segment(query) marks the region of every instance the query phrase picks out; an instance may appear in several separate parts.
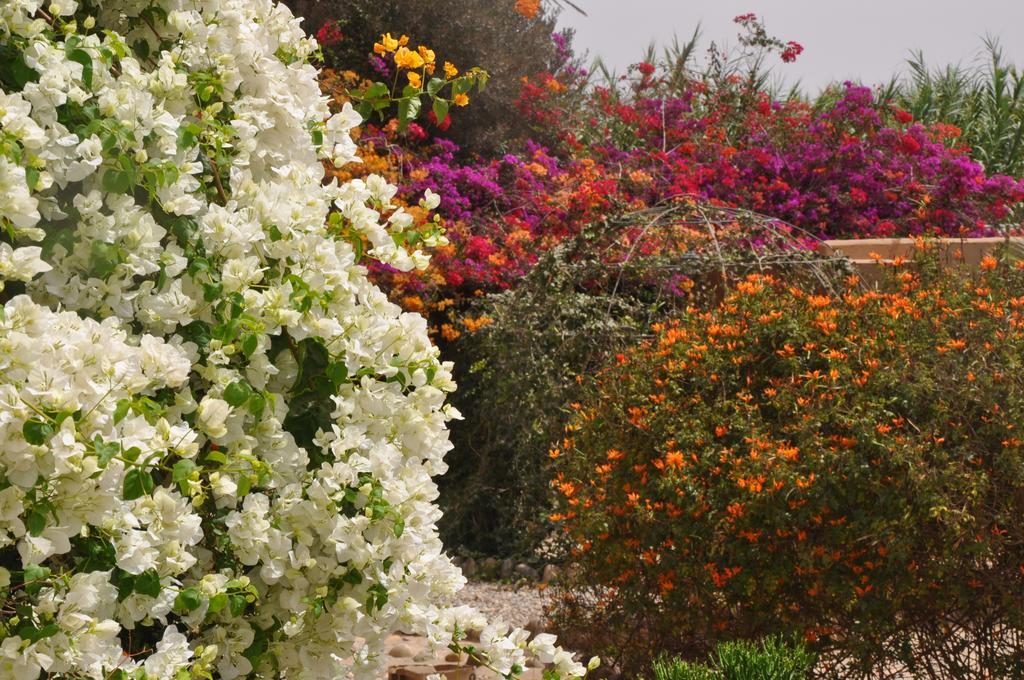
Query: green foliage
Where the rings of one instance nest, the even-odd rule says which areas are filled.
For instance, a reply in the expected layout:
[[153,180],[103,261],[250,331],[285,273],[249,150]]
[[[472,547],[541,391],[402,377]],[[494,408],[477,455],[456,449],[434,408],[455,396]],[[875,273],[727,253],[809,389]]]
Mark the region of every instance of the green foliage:
[[776,632],[809,640],[827,677],[877,678],[889,673],[952,679],[1021,677],[1024,633],[1024,437],[1024,270],[1006,255],[983,259],[981,271],[946,270],[923,241],[915,264],[892,267],[880,289],[863,289],[853,281],[831,294],[763,273],[745,278],[711,310],[689,309],[595,376],[589,383],[556,468],[561,514],[577,566],[559,615],[627,669],[646,662],[650,648],[696,656],[707,652],[708,641],[724,637],[752,639]]
[[790,645],[776,635],[757,642],[740,640],[719,644],[707,664],[692,663],[676,658],[661,656],[650,665],[654,680],[802,680],[808,678],[815,661],[814,655],[799,644]]

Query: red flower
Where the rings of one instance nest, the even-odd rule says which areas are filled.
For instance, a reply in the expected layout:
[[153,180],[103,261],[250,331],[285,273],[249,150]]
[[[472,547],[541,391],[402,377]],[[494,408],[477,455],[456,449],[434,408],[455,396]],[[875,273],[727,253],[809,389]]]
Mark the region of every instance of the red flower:
[[340,42],[343,36],[336,22],[330,21],[324,23],[322,27],[318,31],[316,35],[316,39],[321,46],[329,46]]
[[905,134],[900,137],[900,147],[903,152],[910,154],[917,153],[921,148],[921,143],[910,134]]
[[651,76],[655,71],[655,66],[648,62],[644,61],[639,63],[637,67],[641,74],[646,77]]
[[782,51],[781,56],[782,60],[787,63],[795,61],[797,57],[804,51],[804,47],[800,43],[793,41],[788,41],[784,50]]
[[906,111],[896,107],[893,107],[893,112],[894,116],[899,123],[904,124],[910,124],[913,120],[913,115]]

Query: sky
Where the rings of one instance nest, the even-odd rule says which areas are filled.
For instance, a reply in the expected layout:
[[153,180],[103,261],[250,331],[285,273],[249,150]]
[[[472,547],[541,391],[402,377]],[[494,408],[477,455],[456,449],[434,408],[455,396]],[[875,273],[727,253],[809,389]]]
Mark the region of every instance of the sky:
[[735,45],[738,27],[731,22],[736,15],[753,12],[763,20],[769,33],[785,41],[794,40],[806,47],[804,53],[792,65],[779,62],[774,72],[790,84],[799,81],[805,90],[816,91],[831,81],[851,79],[874,85],[887,80],[901,68],[912,50],[923,50],[929,64],[975,63],[986,36],[999,37],[1007,58],[1024,67],[1024,0],[573,0],[588,13],[585,17],[570,9],[563,10],[558,25],[576,28],[575,43],[578,53],[586,49],[620,71],[639,60],[645,47],[653,41],[663,46],[677,34],[681,40],[689,37],[699,23],[704,37],[701,50],[711,41]]

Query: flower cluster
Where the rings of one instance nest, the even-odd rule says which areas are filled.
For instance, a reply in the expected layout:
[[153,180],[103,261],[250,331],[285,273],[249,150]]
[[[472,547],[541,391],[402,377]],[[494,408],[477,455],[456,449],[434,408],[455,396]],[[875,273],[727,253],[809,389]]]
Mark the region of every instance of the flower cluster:
[[[413,50],[408,47],[410,39],[406,34],[396,38],[385,32],[373,46],[374,69],[381,75],[395,74],[395,81],[391,86],[382,82],[367,83],[363,88],[345,93],[356,103],[356,109],[366,121],[376,114],[382,117],[395,105],[399,126],[404,130],[408,124],[419,116],[426,98],[430,105],[429,115],[436,126],[446,129],[450,123],[449,109],[452,104],[461,108],[469,104],[469,91],[475,86],[482,90],[488,79],[487,72],[475,67],[462,75],[454,64],[444,60],[441,74],[433,77],[439,67],[435,52],[423,44]],[[399,94],[391,91],[397,88],[399,74],[404,74],[407,83]]]
[[[578,569],[562,613],[572,626],[607,631],[596,640],[611,645],[626,643],[630,654],[643,653],[633,631],[640,630],[654,647],[692,651],[719,637],[751,637],[780,632],[801,635],[846,677],[875,677],[899,667],[910,673],[973,659],[970,674],[984,676],[1019,652],[1021,585],[1024,578],[1019,467],[1022,459],[1020,375],[1012,369],[1024,345],[1024,266],[988,255],[977,273],[948,271],[922,241],[918,261],[892,264],[880,290],[861,288],[854,277],[837,290],[800,287],[763,274],[747,276],[711,311],[690,310],[677,319],[654,326],[655,338],[619,356],[592,383],[564,437],[550,453],[558,470],[555,488],[562,501],[555,519],[563,523]],[[944,653],[951,624],[963,646]],[[983,653],[998,638],[997,651]]]
[[[458,415],[444,400],[455,387],[419,315],[404,313],[366,277],[369,261],[400,270],[423,268],[438,237],[408,238],[415,217],[393,201],[397,190],[380,177],[324,182],[323,159],[340,168],[357,160],[350,132],[361,120],[349,105],[332,116],[308,60],[318,49],[288,10],[268,0],[102,2],[16,0],[0,9],[0,284],[0,613],[0,677],[33,680],[39,676],[169,680],[220,677],[374,678],[380,665],[384,637],[398,629],[425,633],[435,645],[463,650],[466,630],[483,630],[471,653],[506,677],[516,675],[531,653],[559,676],[582,676],[587,671],[549,639],[487,623],[473,610],[445,606],[465,579],[443,554],[437,534],[434,475],[445,471],[446,422]],[[417,208],[428,214],[438,198],[427,194]]]
[[[659,94],[659,81],[641,68],[635,98],[627,105],[606,90],[593,93],[586,134],[568,127],[563,148],[547,148],[528,141],[520,152],[493,159],[460,160],[460,149],[450,141],[397,134],[388,126],[371,135],[376,148],[391,147],[391,163],[402,174],[399,195],[410,201],[428,188],[442,196],[439,212],[445,219],[451,244],[438,252],[426,274],[388,272],[384,279],[396,300],[419,298],[416,309],[460,309],[462,300],[513,286],[547,248],[608,215],[646,208],[669,200],[694,198],[748,209],[786,221],[816,238],[861,236],[876,237],[924,234],[980,235],[1014,222],[1024,196],[1024,184],[1007,176],[989,175],[956,144],[955,131],[945,126],[924,126],[907,119],[907,113],[880,105],[868,89],[847,85],[829,106],[817,109],[799,102],[773,102],[760,93],[746,103],[736,91],[702,90],[697,82],[691,91],[670,100]],[[538,105],[558,89],[528,81],[529,100]],[[459,331],[460,321],[446,318],[454,330]]]

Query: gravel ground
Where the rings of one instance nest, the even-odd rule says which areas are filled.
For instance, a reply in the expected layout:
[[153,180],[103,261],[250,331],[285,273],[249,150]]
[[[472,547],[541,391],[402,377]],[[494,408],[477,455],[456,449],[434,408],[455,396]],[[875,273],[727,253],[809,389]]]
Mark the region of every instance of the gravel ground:
[[523,626],[532,621],[542,621],[546,618],[544,608],[552,602],[550,591],[539,588],[535,585],[516,586],[508,584],[474,581],[470,581],[456,597],[457,604],[473,606],[490,617],[502,620],[514,626]]

